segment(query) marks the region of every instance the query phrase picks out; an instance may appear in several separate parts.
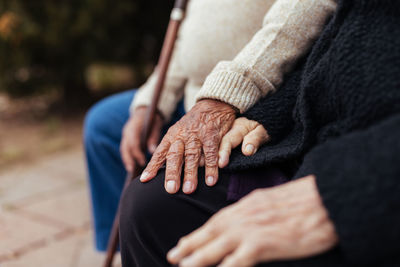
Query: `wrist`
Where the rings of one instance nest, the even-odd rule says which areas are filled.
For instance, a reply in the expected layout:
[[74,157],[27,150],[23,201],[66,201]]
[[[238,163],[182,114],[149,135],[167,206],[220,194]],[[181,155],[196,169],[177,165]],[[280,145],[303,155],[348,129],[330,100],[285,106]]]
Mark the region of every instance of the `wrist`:
[[240,110],[234,106],[230,104],[220,100],[208,98],[205,98],[198,101],[197,104],[204,105],[210,105],[210,104],[214,106],[214,105],[225,108],[232,111],[233,113],[238,114],[239,114]]

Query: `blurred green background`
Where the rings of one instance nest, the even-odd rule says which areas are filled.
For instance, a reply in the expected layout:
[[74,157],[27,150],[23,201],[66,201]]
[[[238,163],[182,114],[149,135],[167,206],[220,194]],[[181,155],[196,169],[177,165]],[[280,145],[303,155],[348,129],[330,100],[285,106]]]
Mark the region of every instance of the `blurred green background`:
[[71,108],[78,108],[86,105],[99,95],[106,94],[112,90],[122,90],[140,85],[151,70],[157,58],[168,21],[168,17],[173,1],[166,0],[6,0],[0,0],[0,91],[5,92],[13,97],[19,97],[52,92],[57,94],[61,103]]
[[140,86],[152,70],[157,61],[173,4],[172,0],[0,0],[0,171],[11,165],[38,159],[42,155],[79,146],[81,141],[82,120],[87,109],[99,99],[116,92]]

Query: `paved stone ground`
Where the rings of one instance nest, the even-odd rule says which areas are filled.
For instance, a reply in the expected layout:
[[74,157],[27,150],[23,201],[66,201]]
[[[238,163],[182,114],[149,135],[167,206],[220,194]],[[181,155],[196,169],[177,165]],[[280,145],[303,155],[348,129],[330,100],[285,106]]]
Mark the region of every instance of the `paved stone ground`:
[[[94,267],[101,266],[104,255],[94,251],[93,246],[88,197],[88,190],[85,177],[85,170],[82,151],[78,148],[45,157],[33,164],[16,166],[0,173],[0,267],[25,267],[29,266],[42,267]],[[120,261],[118,255],[115,266],[120,266]]]

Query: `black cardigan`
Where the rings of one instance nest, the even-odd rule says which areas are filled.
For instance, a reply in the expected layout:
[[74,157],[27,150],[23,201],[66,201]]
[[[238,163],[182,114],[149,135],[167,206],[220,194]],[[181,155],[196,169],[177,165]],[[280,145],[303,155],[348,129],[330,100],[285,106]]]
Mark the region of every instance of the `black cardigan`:
[[293,175],[294,179],[310,174],[316,174],[318,188],[331,219],[334,223],[340,240],[338,247],[328,253],[307,259],[294,261],[273,263],[267,266],[400,266],[400,83],[400,0],[342,0],[336,13],[330,21],[307,57],[287,78],[285,84],[274,94],[263,99],[243,115],[248,118],[262,123],[271,136],[271,142],[264,146],[252,157],[243,157],[238,149],[234,151],[229,169],[234,171],[288,162],[298,164]]

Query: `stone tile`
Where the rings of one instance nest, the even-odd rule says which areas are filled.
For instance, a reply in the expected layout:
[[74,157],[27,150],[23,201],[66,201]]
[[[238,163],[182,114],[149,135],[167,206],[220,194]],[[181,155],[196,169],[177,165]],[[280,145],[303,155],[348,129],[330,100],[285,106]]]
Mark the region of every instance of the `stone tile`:
[[[0,267],[52,266],[61,267],[65,266],[72,267],[94,267],[101,266],[104,259],[104,254],[95,252],[92,241],[93,235],[90,229],[90,218],[88,192],[82,150],[76,149],[47,157],[30,166],[17,166],[0,174]],[[121,266],[120,255],[116,255],[116,266]]]
[[72,181],[67,181],[63,179],[58,179],[55,175],[44,174],[45,171],[39,171],[35,169],[24,170],[22,169],[15,169],[0,176],[0,205],[10,205],[16,202],[19,202],[26,198],[29,198],[38,195],[67,186]]
[[31,166],[17,166],[4,173],[0,173],[0,205],[15,205],[24,202],[29,202],[37,196],[43,195],[54,191],[58,192],[64,188],[76,184],[83,184],[86,179],[84,164],[81,149],[69,151],[64,154],[58,154],[47,157]]
[[[102,266],[103,262],[105,258],[105,253],[102,253],[95,251],[93,243],[93,234],[91,230],[90,232],[85,239],[81,250],[80,251],[79,257],[77,257],[76,263],[75,267],[97,266]],[[114,259],[114,263],[113,267],[122,267],[120,254],[116,254]]]
[[[77,254],[78,256],[81,250],[83,234],[77,234],[63,240],[55,240],[44,247],[30,252],[24,255],[18,259],[9,261],[4,263],[1,267],[24,267],[28,266],[43,267],[51,266],[62,267],[70,267],[75,266]],[[98,265],[94,265],[97,262],[93,262],[93,265],[87,265],[88,267],[93,266],[100,266]]]
[[56,154],[48,156],[43,160],[41,160],[37,167],[57,172],[61,178],[70,179],[75,179],[86,180],[86,168],[84,154],[81,147],[79,148]]
[[[92,231],[87,231],[83,232],[80,232],[62,240],[56,240],[45,247],[31,252],[18,259],[5,262],[1,267],[24,267],[28,266],[43,267],[51,266],[60,267],[101,267],[104,259],[104,254],[95,251],[93,247],[92,236]],[[114,267],[121,267],[120,255],[116,255]]]
[[34,221],[14,213],[8,212],[0,209],[0,259],[10,255],[14,255],[19,251],[24,250],[22,251],[28,250],[31,248],[43,246],[47,240],[53,236],[58,232],[60,232],[59,228]]
[[90,221],[89,203],[88,194],[88,190],[83,183],[79,188],[74,188],[68,191],[63,192],[53,197],[25,205],[19,209],[21,211],[36,217],[46,218],[51,221],[57,222],[57,221],[70,227],[80,227],[89,223]]

